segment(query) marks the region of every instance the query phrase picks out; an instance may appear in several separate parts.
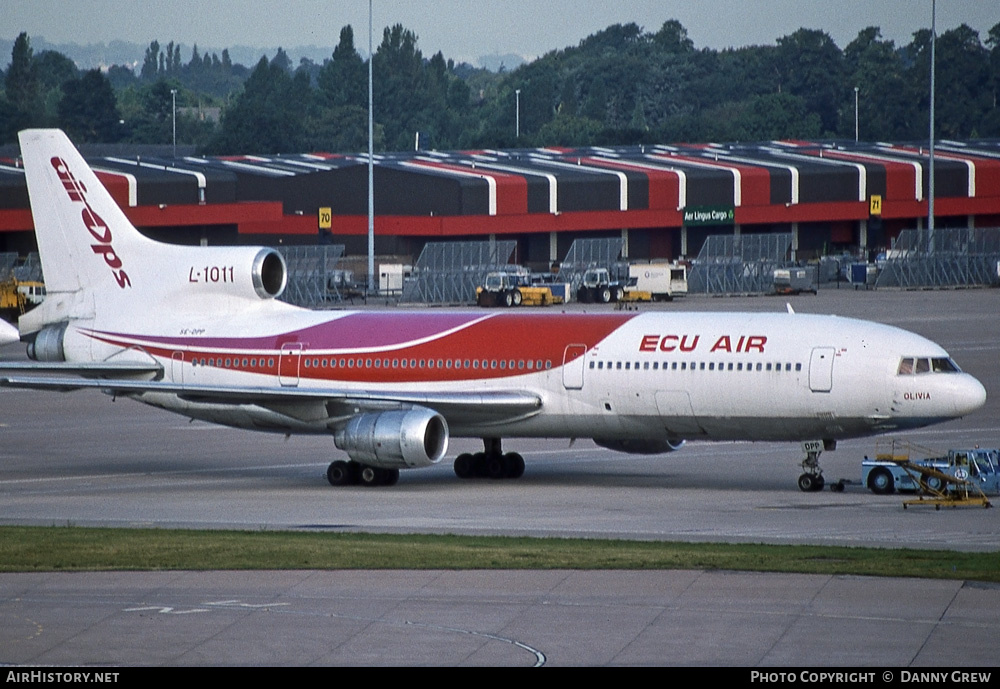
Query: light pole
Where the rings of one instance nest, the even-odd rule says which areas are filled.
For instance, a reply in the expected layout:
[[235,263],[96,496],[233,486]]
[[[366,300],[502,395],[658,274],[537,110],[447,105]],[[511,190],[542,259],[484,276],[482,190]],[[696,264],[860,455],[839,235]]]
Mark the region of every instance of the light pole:
[[855,99],[855,142],[857,143],[859,139],[859,87],[855,85],[854,89]]
[[516,139],[519,139],[520,121],[520,96],[521,90],[516,88],[515,92],[516,98]]
[[374,244],[374,215],[373,144],[373,63],[374,59],[372,38],[373,28],[373,7],[372,0],[369,0],[369,21],[368,42],[369,54],[368,77],[368,209],[368,268],[367,295],[372,295],[375,289]]
[[929,248],[934,247],[932,242],[935,225],[935,93],[935,68],[936,18],[936,0],[932,0],[931,42],[930,57],[930,84],[929,89],[930,93],[929,114],[929,164],[928,195],[928,228],[930,235],[928,243]]
[[172,111],[173,137],[173,157],[176,158],[176,99],[177,89],[171,89],[172,101]]

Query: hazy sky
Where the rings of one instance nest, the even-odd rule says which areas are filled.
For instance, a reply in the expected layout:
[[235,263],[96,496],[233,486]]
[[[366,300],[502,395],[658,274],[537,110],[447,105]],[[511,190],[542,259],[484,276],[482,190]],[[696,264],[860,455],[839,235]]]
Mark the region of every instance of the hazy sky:
[[[773,44],[776,39],[802,27],[827,31],[842,49],[866,26],[880,26],[884,37],[902,45],[909,42],[914,31],[930,25],[932,0],[567,0],[374,0],[375,45],[379,42],[382,27],[398,23],[415,32],[425,57],[442,50],[444,57],[475,64],[480,55],[514,53],[530,59],[554,49],[575,45],[584,37],[611,24],[635,22],[647,31],[656,31],[667,19],[679,19],[697,48],[721,48],[754,44]],[[156,2],[133,0],[0,0],[0,38],[13,39],[22,31],[53,43],[106,43],[115,39],[144,44],[157,40],[214,49],[242,45],[262,48],[336,45],[341,26],[352,24],[358,49],[367,54],[368,1],[364,0],[160,0]],[[1000,19],[1000,3],[995,0],[938,0],[937,7],[938,33],[965,23],[980,33],[981,40]]]

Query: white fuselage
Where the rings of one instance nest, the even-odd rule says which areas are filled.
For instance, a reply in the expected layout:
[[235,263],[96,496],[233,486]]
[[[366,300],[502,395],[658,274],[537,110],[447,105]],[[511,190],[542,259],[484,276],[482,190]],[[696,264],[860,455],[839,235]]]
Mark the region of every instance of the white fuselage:
[[[614,439],[792,440],[853,437],[928,424],[962,415],[982,405],[985,394],[978,380],[959,372],[899,375],[901,358],[946,359],[948,353],[927,339],[890,326],[830,316],[743,313],[549,314],[498,312],[311,312],[272,302],[258,302],[263,313],[217,317],[209,313],[160,318],[157,327],[136,328],[106,320],[67,336],[67,358],[102,361],[114,357],[151,355],[163,366],[165,379],[188,386],[268,387],[369,392],[516,392],[536,395],[542,403],[537,410],[516,416],[442,411],[454,436],[492,436],[587,437]],[[202,403],[192,396],[146,392],[139,399],[196,418],[237,426],[280,431],[329,432],[339,417],[319,402],[300,401],[292,406]]]

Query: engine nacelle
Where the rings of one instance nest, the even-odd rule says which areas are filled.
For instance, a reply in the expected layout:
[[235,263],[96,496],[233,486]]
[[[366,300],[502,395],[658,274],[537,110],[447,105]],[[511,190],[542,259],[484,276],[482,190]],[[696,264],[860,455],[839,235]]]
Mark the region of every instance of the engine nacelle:
[[263,248],[258,252],[253,261],[251,274],[254,288],[257,294],[263,299],[276,298],[282,294],[287,284],[287,266],[283,255],[273,249]]
[[59,323],[61,324],[50,325],[37,332],[34,338],[27,346],[27,355],[34,360],[44,362],[60,362],[65,361],[64,341],[68,323]]
[[447,451],[449,433],[446,421],[441,415],[429,409],[419,407],[407,410],[397,410],[359,414],[351,418],[345,427],[335,434],[335,443],[355,461],[370,466],[399,469],[429,467],[441,461]]
[[[283,255],[273,248],[263,247],[206,247],[191,251],[187,246],[174,263],[181,267],[176,274],[180,288],[186,292],[200,295],[213,294],[222,294],[245,298],[273,299],[280,296],[286,287],[288,276],[287,266]],[[142,284],[143,277],[132,277],[133,285]]]
[[674,441],[666,440],[608,439],[601,439],[595,438],[594,441],[598,446],[625,453],[646,455],[667,453],[679,450],[685,443],[684,439]]

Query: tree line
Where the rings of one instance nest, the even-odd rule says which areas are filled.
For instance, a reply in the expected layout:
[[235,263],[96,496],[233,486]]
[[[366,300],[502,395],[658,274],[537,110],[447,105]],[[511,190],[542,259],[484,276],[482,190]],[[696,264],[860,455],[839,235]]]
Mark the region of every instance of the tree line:
[[[414,33],[400,25],[385,28],[373,57],[375,146],[378,151],[413,150],[418,138],[421,149],[499,148],[705,141],[733,142],[796,138],[849,139],[858,131],[861,140],[921,140],[928,134],[931,31],[920,30],[903,47],[883,38],[878,27],[867,27],[842,50],[825,32],[803,28],[770,44],[722,50],[696,49],[681,23],[671,19],[651,33],[634,24],[614,25],[510,71],[491,72],[447,59],[439,52],[425,59]],[[270,153],[312,151],[355,152],[367,150],[367,62],[356,49],[352,27],[344,26],[332,55],[321,64],[303,58],[296,66],[282,49],[249,68],[231,61],[227,52],[200,55],[196,45],[185,63],[176,44],[150,43],[138,73],[126,66],[80,72],[69,58],[53,50],[34,54],[26,33],[16,38],[0,95],[0,143],[15,141],[18,129],[58,125],[79,142],[171,143],[175,97],[178,140],[208,154]],[[1000,22],[984,38],[965,24],[942,33],[936,40],[937,136],[962,139],[1000,137]]]

